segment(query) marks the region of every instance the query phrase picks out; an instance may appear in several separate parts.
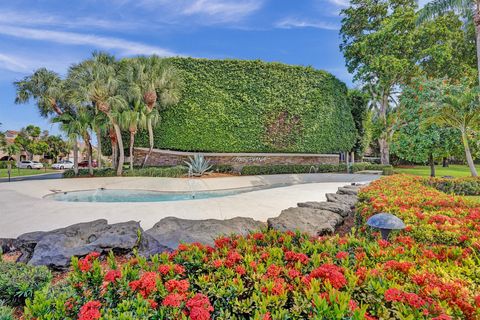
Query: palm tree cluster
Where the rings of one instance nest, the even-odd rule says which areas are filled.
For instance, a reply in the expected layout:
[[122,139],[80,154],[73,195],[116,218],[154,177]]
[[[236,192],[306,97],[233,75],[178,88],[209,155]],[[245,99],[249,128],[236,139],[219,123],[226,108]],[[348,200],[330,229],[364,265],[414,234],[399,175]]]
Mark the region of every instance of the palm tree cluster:
[[122,175],[125,158],[124,146],[122,132],[128,132],[130,137],[129,151],[130,159],[130,169],[133,170],[133,151],[135,136],[139,130],[148,130],[149,138],[149,150],[142,165],[146,163],[154,147],[154,134],[153,127],[159,123],[159,109],[174,105],[180,100],[181,81],[177,71],[168,61],[157,56],[140,57],[118,60],[110,54],[95,51],[91,58],[71,66],[64,80],[55,72],[42,68],[14,84],[17,91],[15,103],[25,103],[33,98],[43,118],[51,118],[52,122],[59,123],[61,128],[72,141],[74,149],[74,163],[77,164],[77,140],[82,139],[85,143],[87,150],[90,174],[93,174],[93,157],[92,134],[95,133],[97,140],[97,163],[101,168],[102,148],[102,137],[108,136],[112,144],[112,166],[116,169],[117,175]]

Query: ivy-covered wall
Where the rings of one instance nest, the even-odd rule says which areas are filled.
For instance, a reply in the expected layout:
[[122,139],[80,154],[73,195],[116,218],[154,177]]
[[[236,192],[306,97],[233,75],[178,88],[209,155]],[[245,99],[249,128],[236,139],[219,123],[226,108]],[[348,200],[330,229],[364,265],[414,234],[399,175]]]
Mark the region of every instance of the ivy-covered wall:
[[[184,58],[170,58],[171,63],[180,71],[184,84],[182,99],[178,105],[161,110],[161,121],[155,130],[155,148],[191,151],[216,152],[287,152],[328,153],[351,149],[355,142],[356,132],[347,98],[347,90],[346,85],[327,72],[305,67],[258,61],[232,60],[215,60]],[[148,137],[146,131],[137,133],[136,146],[148,147]]]

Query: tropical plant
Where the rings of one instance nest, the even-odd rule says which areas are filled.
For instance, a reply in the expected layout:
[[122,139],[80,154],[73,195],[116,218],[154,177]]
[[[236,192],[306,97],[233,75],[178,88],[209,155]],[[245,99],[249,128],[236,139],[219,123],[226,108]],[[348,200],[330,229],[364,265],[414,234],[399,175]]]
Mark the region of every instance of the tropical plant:
[[102,141],[102,137],[108,130],[110,123],[109,125],[109,120],[105,115],[104,113],[98,112],[98,110],[95,110],[95,114],[92,121],[92,127],[95,133],[97,142],[97,163],[98,169],[102,169],[102,158],[103,154]]
[[479,131],[480,125],[480,87],[477,86],[473,87],[466,83],[452,84],[443,79],[423,80],[417,89],[419,101],[425,103],[427,118],[424,124],[429,125],[435,124],[455,129],[460,133],[464,149],[465,157],[467,163],[470,169],[472,176],[478,176],[472,155],[469,141],[471,136]]
[[118,76],[118,66],[114,57],[108,54],[95,52],[91,59],[84,61],[79,64],[73,65],[69,70],[67,81],[69,89],[69,101],[76,106],[88,105],[89,107],[93,107],[99,112],[105,114],[114,130],[118,146],[119,157],[117,165],[117,175],[122,176],[124,157],[124,149],[121,131],[118,121],[117,115],[126,105],[126,101],[118,92],[119,83]]
[[191,157],[190,156],[188,161],[185,161],[185,163],[188,167],[189,173],[191,175],[197,176],[201,176],[205,174],[206,172],[212,168],[212,166],[209,160],[205,159],[204,155],[199,154],[195,154],[193,158]]
[[130,170],[133,170],[134,156],[134,152],[133,148],[134,146],[135,136],[140,128],[141,129],[146,127],[147,120],[146,111],[143,103],[138,100],[135,100],[132,105],[132,108],[127,110],[122,111],[119,115],[119,123],[121,128],[128,131],[130,134],[129,152],[130,164]]
[[436,19],[437,17],[453,11],[459,12],[462,16],[466,17],[467,23],[473,23],[475,29],[477,61],[477,70],[479,85],[480,85],[480,0],[435,0],[428,3],[420,10],[417,22],[422,23],[428,20]]
[[143,100],[146,106],[147,122],[147,127],[149,138],[149,149],[143,161],[142,166],[146,164],[151,153],[154,147],[154,138],[153,127],[159,118],[156,114],[151,114],[155,109],[175,105],[180,100],[181,84],[180,79],[176,70],[163,59],[154,55],[149,57],[140,57],[130,60],[124,61],[125,67],[125,80],[128,84],[129,88],[129,94],[136,99]]
[[17,144],[13,143],[14,144],[9,144],[3,147],[2,150],[8,155],[9,159],[12,159],[12,156],[17,155],[19,154],[21,150],[19,146]]
[[45,118],[53,114],[60,115],[64,112],[65,108],[62,102],[64,93],[64,83],[58,74],[45,68],[37,69],[32,75],[27,76],[21,80],[14,82],[16,89],[16,93],[15,104],[27,103],[31,99],[35,100],[41,115]]

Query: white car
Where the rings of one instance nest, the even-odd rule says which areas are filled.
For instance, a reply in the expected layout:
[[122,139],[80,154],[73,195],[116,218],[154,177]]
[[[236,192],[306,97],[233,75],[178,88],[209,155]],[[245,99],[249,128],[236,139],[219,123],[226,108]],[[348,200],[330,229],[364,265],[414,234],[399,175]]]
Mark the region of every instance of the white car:
[[63,160],[59,162],[52,165],[53,170],[54,169],[58,169],[62,170],[65,169],[69,169],[73,168],[74,164],[72,161],[67,160]]
[[20,161],[17,166],[21,169],[41,169],[43,168],[43,164],[37,161],[30,161],[26,160],[28,161]]

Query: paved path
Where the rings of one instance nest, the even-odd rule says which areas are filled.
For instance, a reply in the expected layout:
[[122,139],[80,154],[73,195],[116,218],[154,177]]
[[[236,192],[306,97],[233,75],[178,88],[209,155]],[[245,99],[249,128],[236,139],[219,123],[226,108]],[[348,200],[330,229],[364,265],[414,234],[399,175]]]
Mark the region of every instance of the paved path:
[[[162,218],[170,216],[191,219],[205,219],[209,218],[226,219],[238,216],[251,217],[257,220],[264,221],[271,217],[278,216],[282,210],[304,201],[325,201],[325,193],[336,192],[338,187],[351,182],[367,182],[378,178],[378,176],[347,174],[300,174],[293,175],[252,176],[194,179],[193,183],[189,179],[177,178],[158,178],[130,177],[59,179],[24,181],[0,184],[0,238],[9,237],[16,237],[22,233],[41,230],[50,230],[67,226],[71,224],[105,218],[111,223],[133,220],[140,221],[143,228],[150,228]],[[291,186],[267,189],[218,198],[176,201],[131,203],[67,202],[56,201],[42,197],[56,191],[90,190],[103,187],[109,189],[138,189],[162,191],[189,191],[192,187],[197,191],[213,190],[272,185],[285,182]]]
[[22,176],[12,177],[10,181],[9,180],[8,178],[0,178],[0,183],[4,182],[11,182],[26,181],[37,180],[56,179],[60,179],[64,176],[62,172],[54,172],[52,173],[47,173],[34,175],[26,176]]

